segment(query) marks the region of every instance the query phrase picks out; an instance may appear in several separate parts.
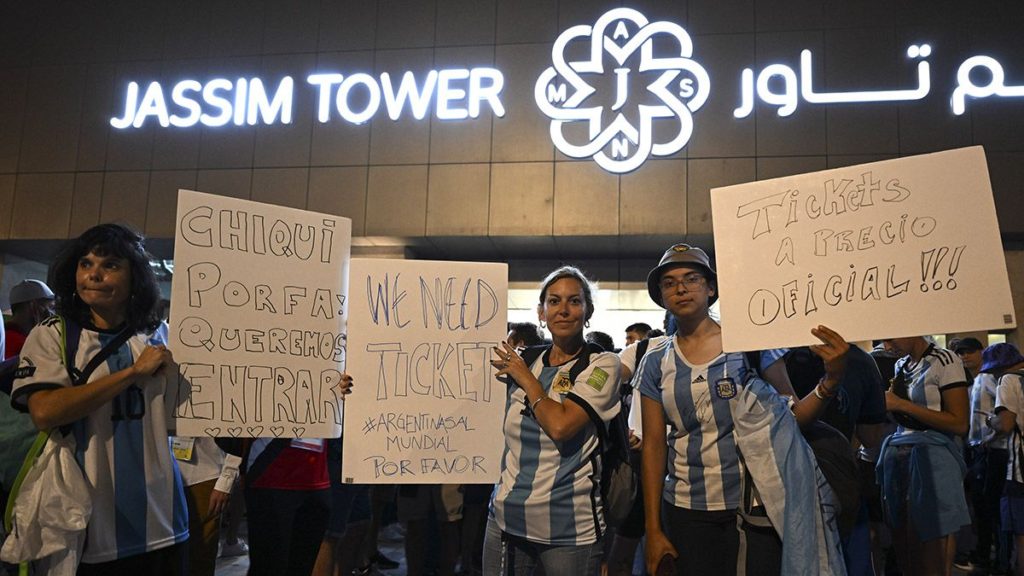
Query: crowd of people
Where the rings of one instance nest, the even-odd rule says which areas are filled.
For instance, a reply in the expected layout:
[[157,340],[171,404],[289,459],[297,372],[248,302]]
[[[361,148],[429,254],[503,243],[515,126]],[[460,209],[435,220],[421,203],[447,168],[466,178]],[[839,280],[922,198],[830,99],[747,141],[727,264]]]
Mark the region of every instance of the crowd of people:
[[[495,485],[354,485],[341,482],[341,439],[220,439],[175,437],[169,427],[172,351],[168,349],[160,292],[141,235],[122,225],[103,223],[65,245],[51,266],[48,281],[26,280],[10,291],[12,314],[0,343],[10,404],[0,409],[0,478],[4,499],[14,500],[19,469],[39,430],[65,438],[91,501],[91,516],[83,532],[69,535],[78,575],[213,575],[226,510],[237,520],[245,503],[251,575],[348,576],[398,566],[376,547],[390,505],[404,528],[407,574],[472,575],[609,575],[950,574],[954,565],[976,573],[1024,573],[1024,414],[1024,356],[1010,343],[984,344],[972,337],[952,340],[947,350],[926,336],[890,338],[865,351],[825,325],[809,328],[819,343],[805,348],[723,352],[716,269],[703,249],[682,243],[669,247],[647,276],[649,298],[666,311],[664,331],[640,322],[627,326],[621,351],[609,335],[588,330],[597,289],[583,271],[571,266],[558,267],[540,283],[536,323],[511,323],[506,341],[495,347],[490,361],[506,386],[500,478]],[[631,511],[621,519],[606,514],[605,461],[612,421],[626,417],[630,463],[640,479]],[[39,527],[8,509],[7,526],[26,533]],[[957,534],[973,534],[973,551],[957,558]],[[337,386],[344,397],[356,388],[346,374]]]

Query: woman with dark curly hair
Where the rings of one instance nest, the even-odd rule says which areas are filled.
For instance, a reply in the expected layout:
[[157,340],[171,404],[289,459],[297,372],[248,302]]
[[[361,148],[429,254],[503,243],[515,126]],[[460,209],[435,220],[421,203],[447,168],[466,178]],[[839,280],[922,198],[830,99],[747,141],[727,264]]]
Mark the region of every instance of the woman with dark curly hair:
[[[57,314],[32,330],[23,348],[19,373],[12,392],[12,405],[27,411],[41,431],[68,426],[76,442],[76,455],[90,490],[93,508],[78,574],[97,575],[143,574],[183,576],[187,570],[188,522],[182,481],[168,445],[167,399],[169,384],[165,368],[173,359],[166,347],[167,327],[157,314],[161,295],[140,235],[120,224],[104,224],[91,228],[63,248],[51,266],[49,280],[57,298]],[[111,353],[83,378],[81,372],[104,347]],[[73,366],[64,367],[65,345],[70,355]]]

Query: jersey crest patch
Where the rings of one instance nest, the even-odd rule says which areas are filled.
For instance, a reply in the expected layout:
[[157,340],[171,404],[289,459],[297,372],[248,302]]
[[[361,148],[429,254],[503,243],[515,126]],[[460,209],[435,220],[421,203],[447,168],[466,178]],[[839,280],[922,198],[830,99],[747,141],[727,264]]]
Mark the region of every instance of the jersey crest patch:
[[737,393],[737,387],[735,381],[729,377],[718,379],[715,383],[714,389],[716,394],[720,399],[727,400],[734,398]]
[[571,380],[570,380],[568,371],[560,371],[555,378],[552,385],[552,389],[557,393],[567,393],[571,391],[573,386]]

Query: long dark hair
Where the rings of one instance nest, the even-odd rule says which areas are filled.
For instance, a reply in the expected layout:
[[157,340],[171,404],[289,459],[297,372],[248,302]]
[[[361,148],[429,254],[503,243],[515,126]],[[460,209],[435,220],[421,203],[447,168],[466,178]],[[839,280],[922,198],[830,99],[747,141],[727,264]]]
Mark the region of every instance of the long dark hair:
[[123,258],[129,263],[131,279],[131,294],[128,304],[126,325],[135,332],[150,332],[160,325],[159,305],[161,301],[161,294],[156,277],[150,266],[150,256],[145,250],[143,237],[127,226],[113,222],[92,227],[77,238],[66,243],[54,259],[49,269],[48,282],[56,297],[56,309],[58,313],[83,325],[91,325],[93,319],[89,308],[76,294],[76,273],[79,261],[83,256],[92,253],[98,256]]

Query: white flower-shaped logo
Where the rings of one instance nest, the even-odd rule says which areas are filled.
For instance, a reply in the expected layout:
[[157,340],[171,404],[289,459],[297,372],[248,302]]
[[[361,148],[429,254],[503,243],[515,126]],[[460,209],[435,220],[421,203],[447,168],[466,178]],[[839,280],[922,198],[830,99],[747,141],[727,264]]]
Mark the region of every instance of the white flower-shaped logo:
[[[633,9],[617,8],[601,16],[593,26],[580,25],[569,28],[557,38],[552,52],[553,65],[542,73],[535,86],[535,99],[542,112],[552,120],[550,130],[552,141],[561,152],[573,158],[592,157],[605,170],[615,173],[626,173],[639,167],[650,155],[665,156],[676,153],[687,144],[693,129],[692,115],[707,99],[711,82],[705,69],[692,59],[692,42],[686,31],[677,24],[662,21],[650,23],[644,15]],[[566,50],[579,50],[579,44],[589,41],[589,59],[570,62],[566,61]],[[630,85],[641,81],[648,94],[640,94],[639,100],[655,103],[630,103]],[[614,103],[609,107],[594,103],[602,91],[614,93]],[[575,123],[585,123],[587,141],[579,142],[581,130],[570,130]],[[660,120],[666,127],[655,132],[654,119]],[[654,57],[655,46],[665,57]],[[606,70],[606,62],[615,66]]]

